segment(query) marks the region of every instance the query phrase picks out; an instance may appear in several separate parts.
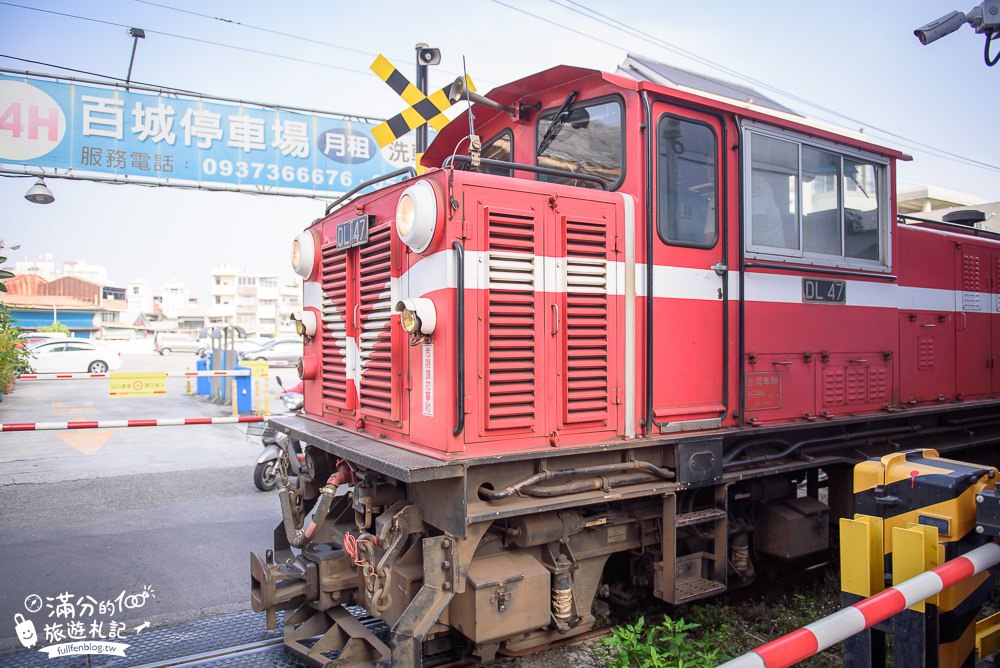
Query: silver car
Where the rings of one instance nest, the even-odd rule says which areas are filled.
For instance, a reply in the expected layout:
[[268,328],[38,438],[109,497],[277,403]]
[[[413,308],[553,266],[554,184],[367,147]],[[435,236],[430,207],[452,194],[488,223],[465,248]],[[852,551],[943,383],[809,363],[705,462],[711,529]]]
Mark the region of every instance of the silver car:
[[239,353],[239,359],[253,361],[266,361],[271,365],[295,366],[303,353],[303,343],[301,339],[275,339],[257,348]]

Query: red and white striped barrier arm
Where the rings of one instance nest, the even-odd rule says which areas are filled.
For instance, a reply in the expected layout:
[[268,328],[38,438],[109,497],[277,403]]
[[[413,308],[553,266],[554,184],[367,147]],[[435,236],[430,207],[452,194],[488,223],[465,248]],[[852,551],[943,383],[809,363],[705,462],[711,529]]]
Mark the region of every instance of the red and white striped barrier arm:
[[[112,373],[42,373],[40,374],[23,374],[17,377],[21,380],[49,380],[72,379],[99,379],[112,377]],[[221,370],[217,371],[203,370],[204,371],[172,372],[161,374],[162,376],[170,378],[185,377],[183,378],[197,377],[250,376],[252,372],[248,370]],[[132,372],[115,372],[121,376],[129,376]],[[137,374],[143,374],[148,372],[133,372]]]
[[907,608],[991,567],[1000,563],[1000,545],[991,542],[921,574],[766,644],[750,652],[723,664],[719,668],[781,668],[795,664],[903,611]]
[[64,422],[14,423],[0,423],[0,432],[17,431],[26,431],[111,428],[134,427],[173,426],[250,423],[262,422],[269,416],[238,416],[234,417],[163,418],[159,419],[107,420]]

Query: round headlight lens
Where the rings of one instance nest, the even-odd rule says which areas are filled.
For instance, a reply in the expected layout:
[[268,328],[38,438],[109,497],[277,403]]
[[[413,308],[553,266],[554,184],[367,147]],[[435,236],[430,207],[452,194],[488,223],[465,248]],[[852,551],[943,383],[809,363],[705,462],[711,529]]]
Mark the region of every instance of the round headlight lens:
[[308,279],[313,272],[315,262],[316,246],[314,237],[311,231],[307,230],[298,235],[293,241],[292,250],[292,267],[296,274],[304,279]]
[[397,206],[396,223],[397,234],[402,238],[408,237],[412,232],[414,220],[414,201],[410,194],[404,192]]
[[415,312],[408,309],[401,311],[400,318],[401,324],[404,330],[408,334],[413,334],[420,329],[420,321]]
[[402,194],[397,204],[395,222],[397,235],[412,251],[422,253],[428,249],[433,239],[438,224],[438,197],[430,181],[422,180],[408,187]]

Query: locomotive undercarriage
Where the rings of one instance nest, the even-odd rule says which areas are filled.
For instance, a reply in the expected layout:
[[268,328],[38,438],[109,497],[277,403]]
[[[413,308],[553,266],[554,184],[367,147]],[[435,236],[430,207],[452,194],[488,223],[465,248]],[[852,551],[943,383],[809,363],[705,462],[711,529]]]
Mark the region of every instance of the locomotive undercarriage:
[[[852,513],[851,466],[860,460],[898,450],[929,448],[995,466],[1000,427],[996,401],[958,407],[915,409],[883,416],[709,434],[676,435],[553,452],[446,461],[424,456],[299,417],[274,418],[272,425],[308,445],[306,472],[279,485],[284,522],[275,529],[273,550],[251,556],[252,602],[274,628],[278,610],[284,610],[285,644],[291,651],[317,665],[365,665],[420,666],[426,656],[445,651],[471,654],[487,662],[497,653],[520,654],[590,630],[611,605],[632,609],[650,596],[675,604],[701,599],[827,558],[831,524]],[[388,643],[367,629],[345,608],[359,605],[391,627]],[[322,654],[340,650],[335,664]]]

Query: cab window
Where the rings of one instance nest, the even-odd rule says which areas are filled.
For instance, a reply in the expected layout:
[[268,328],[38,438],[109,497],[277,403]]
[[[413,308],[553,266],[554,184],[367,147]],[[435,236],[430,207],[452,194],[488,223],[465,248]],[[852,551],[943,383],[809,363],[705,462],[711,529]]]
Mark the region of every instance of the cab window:
[[[507,129],[485,142],[482,148],[482,157],[487,159],[508,162],[512,162],[513,150],[513,136],[511,130]],[[510,169],[490,166],[483,166],[481,171],[485,173],[503,176],[512,176],[512,172]]]
[[888,163],[884,159],[845,147],[769,128],[748,124],[744,130],[746,213],[745,223],[748,255],[778,260],[790,258],[815,264],[862,269],[887,269],[889,264]]
[[[571,104],[560,114],[560,108],[553,108],[540,114],[536,128],[535,153],[538,166],[585,174],[602,178],[610,191],[619,185],[623,177],[624,148],[623,107],[619,98]],[[539,174],[537,180],[593,188],[599,188],[595,183],[571,178]]]
[[662,240],[668,244],[708,248],[714,246],[718,237],[717,183],[718,177],[716,158],[717,152],[717,141],[715,133],[709,125],[667,114],[660,118],[657,129],[657,229]]

